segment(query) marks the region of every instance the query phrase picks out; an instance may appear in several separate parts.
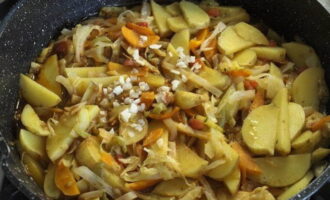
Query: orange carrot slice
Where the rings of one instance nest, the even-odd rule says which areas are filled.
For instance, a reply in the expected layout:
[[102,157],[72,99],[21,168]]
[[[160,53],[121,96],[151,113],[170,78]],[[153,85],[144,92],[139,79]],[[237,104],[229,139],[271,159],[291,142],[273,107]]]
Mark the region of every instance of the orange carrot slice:
[[55,183],[56,185],[63,193],[64,194],[68,196],[72,196],[79,195],[80,193],[78,186],[73,174],[70,169],[66,166],[64,164],[61,160],[57,165],[55,171]]
[[313,123],[310,128],[312,131],[316,131],[319,130],[324,127],[326,123],[330,122],[330,115],[323,117],[318,121]]
[[133,30],[138,33],[142,35],[155,35],[155,34],[150,28],[143,26],[138,25],[133,23],[128,22],[126,25],[128,28]]
[[147,108],[151,106],[155,98],[155,96],[154,92],[143,92],[141,95],[141,102],[145,104]]
[[233,70],[228,72],[229,75],[233,77],[237,77],[241,76],[243,77],[247,77],[251,75],[251,71],[247,69],[241,69],[237,70]]
[[254,99],[250,107],[250,111],[251,111],[256,108],[260,106],[264,105],[264,101],[265,93],[264,89],[260,88],[258,88]]
[[149,116],[150,118],[158,120],[162,120],[165,119],[170,118],[181,109],[179,107],[175,107],[174,109],[170,111],[163,114],[156,114],[150,113]]
[[116,171],[120,171],[121,169],[121,167],[117,162],[112,156],[111,154],[103,151],[101,151],[101,159],[103,163],[104,163]]
[[146,138],[145,138],[143,142],[143,146],[148,146],[153,144],[163,135],[164,131],[162,128],[157,128],[159,129],[152,130]]
[[247,173],[254,174],[260,174],[261,172],[261,170],[257,164],[253,161],[251,156],[243,149],[240,144],[236,142],[232,142],[231,145],[232,148],[238,153],[239,157],[239,166],[242,171]]

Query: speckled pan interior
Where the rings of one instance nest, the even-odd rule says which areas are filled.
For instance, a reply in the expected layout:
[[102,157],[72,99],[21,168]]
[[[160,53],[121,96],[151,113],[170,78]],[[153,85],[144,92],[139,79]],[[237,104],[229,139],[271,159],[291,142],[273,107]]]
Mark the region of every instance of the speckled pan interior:
[[[142,1],[134,0],[27,0],[22,0],[17,3],[3,21],[0,27],[0,149],[4,155],[2,161],[5,172],[10,181],[15,185],[30,199],[47,199],[41,190],[25,173],[20,162],[19,155],[14,144],[16,139],[17,131],[13,117],[19,95],[18,80],[18,74],[27,72],[31,62],[35,59],[43,47],[45,47],[50,41],[58,36],[61,29],[65,27],[71,27],[82,19],[96,14],[101,7],[107,5],[130,5],[139,3]],[[265,23],[290,40],[297,34],[308,44],[314,47],[321,59],[323,65],[326,69],[326,80],[330,87],[330,14],[315,0],[248,0],[222,0],[220,4],[227,5],[240,5],[247,9],[250,14],[265,21]],[[330,173],[330,167],[328,167],[321,176],[313,181],[310,185],[293,199],[306,199],[314,193],[329,179]],[[327,110],[330,111],[330,104],[327,104]]]

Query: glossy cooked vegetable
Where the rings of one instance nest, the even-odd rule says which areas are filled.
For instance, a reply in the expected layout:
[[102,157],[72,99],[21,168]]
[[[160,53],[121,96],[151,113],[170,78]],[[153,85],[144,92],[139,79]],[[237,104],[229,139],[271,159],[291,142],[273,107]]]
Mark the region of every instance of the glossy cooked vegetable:
[[58,199],[104,200],[108,199],[129,200],[137,199],[148,200],[220,200],[224,199],[243,200],[282,200],[289,199],[308,185],[324,168],[325,159],[330,153],[328,146],[330,116],[321,113],[328,96],[320,61],[312,47],[296,42],[275,41],[265,35],[266,26],[252,23],[248,14],[243,8],[223,6],[212,0],[206,0],[196,3],[184,0],[165,6],[153,0],[134,7],[103,7],[99,16],[88,19],[70,30],[64,29],[61,35],[46,48],[32,65],[29,75],[20,74],[20,84],[23,101],[22,111],[17,115],[21,122],[18,144],[26,171],[44,191],[49,198]]

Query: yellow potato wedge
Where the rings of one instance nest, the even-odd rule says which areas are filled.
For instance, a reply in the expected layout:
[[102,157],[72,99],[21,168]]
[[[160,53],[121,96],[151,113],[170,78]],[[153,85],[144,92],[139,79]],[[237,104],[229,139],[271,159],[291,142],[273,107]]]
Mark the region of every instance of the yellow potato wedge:
[[311,181],[314,177],[313,173],[310,171],[308,172],[307,172],[305,176],[297,182],[289,187],[282,193],[276,198],[279,200],[288,200],[297,194],[305,188],[306,188]]
[[55,134],[48,137],[46,143],[46,150],[49,157],[53,163],[64,154],[68,150],[74,139],[78,136],[76,131],[85,131],[88,127],[90,123],[98,114],[100,110],[98,106],[94,105],[89,105],[84,107],[77,113],[73,115],[66,116],[62,116],[58,124],[53,127]]
[[233,60],[234,61],[236,61],[239,65],[243,66],[247,66],[250,67],[254,65],[256,63],[257,59],[257,54],[253,51],[248,49],[246,50],[245,50],[236,54]]
[[159,195],[171,197],[174,196],[180,196],[185,193],[186,193],[189,188],[189,186],[184,179],[180,178],[176,178],[172,179],[163,181],[157,185],[154,189],[152,193],[158,194]]
[[232,26],[229,26],[224,30],[218,38],[218,46],[221,52],[222,52],[226,55],[230,55],[237,52],[247,48],[253,46],[253,43],[242,38],[237,34]]
[[103,163],[98,163],[100,164],[95,165],[93,169],[93,171],[107,183],[111,186],[115,188],[117,188],[123,190],[127,190],[127,188],[125,188],[125,184],[124,180],[120,178],[120,176],[116,174],[116,173],[109,169],[110,168],[105,167]]
[[158,4],[153,0],[151,0],[151,7],[152,13],[155,19],[155,21],[159,30],[160,35],[162,36],[166,36],[170,34],[171,32],[171,31],[167,25],[167,19],[171,17],[171,16],[162,6]]
[[291,141],[289,130],[289,124],[288,97],[288,89],[286,88],[282,88],[273,99],[273,104],[278,107],[279,111],[277,120],[278,120],[277,124],[276,139],[275,149],[279,154],[284,155],[288,154],[289,153],[291,149],[291,145],[290,141]]
[[259,45],[268,45],[269,43],[269,42],[265,35],[259,30],[253,26],[244,22],[240,22],[234,26],[234,28],[237,34],[245,40],[252,42]]
[[189,1],[182,0],[179,4],[182,12],[185,19],[189,25],[190,28],[196,29],[200,29],[204,28],[208,26],[210,22],[210,18],[206,12],[197,5]]
[[189,177],[196,178],[200,176],[204,167],[209,163],[205,160],[200,157],[192,150],[184,144],[177,144],[176,148],[177,156],[177,161],[178,161],[181,172],[184,176]]
[[75,155],[75,156],[77,160],[80,165],[84,165],[91,169],[93,169],[93,167],[101,161],[100,143],[95,136],[91,136],[87,138],[82,142],[81,142],[76,150]]
[[187,23],[183,17],[181,16],[177,16],[175,17],[171,17],[167,19],[167,23],[169,28],[174,32],[178,32],[184,29],[188,29],[189,27]]
[[278,108],[273,105],[264,105],[252,110],[244,121],[242,128],[242,133],[243,139],[245,143],[253,153],[260,155],[274,155],[274,151],[276,139],[276,135],[278,115]]
[[200,76],[209,82],[214,86],[218,88],[223,89],[227,88],[228,84],[230,83],[230,79],[227,75],[223,74],[220,72],[212,68],[204,66],[200,71],[198,74]]
[[41,120],[37,114],[32,107],[28,104],[26,104],[23,109],[22,113],[21,114],[21,121],[24,126],[31,132],[37,135],[42,136],[48,136],[50,133],[47,126],[45,122]]
[[291,141],[295,139],[300,133],[300,132],[304,125],[305,121],[305,114],[304,110],[302,106],[296,103],[290,102],[288,107],[289,117],[289,127],[290,137]]
[[313,132],[309,131],[306,131],[303,133],[292,142],[292,146],[295,150],[295,152],[300,153],[310,153],[320,144],[322,137],[322,135],[320,131]]
[[321,148],[318,148],[312,152],[312,163],[314,164],[322,160],[327,157],[330,153],[330,149],[319,147]]
[[291,155],[283,157],[269,157],[257,158],[253,159],[256,164],[261,168],[262,173],[259,175],[251,175],[250,178],[255,181],[273,187],[284,187],[292,184],[296,182],[302,178],[306,173],[309,169],[311,164],[311,154],[294,154],[296,155]]
[[[147,135],[148,131],[148,122],[144,115],[140,113],[138,113],[138,114],[131,118],[129,122],[126,122],[120,118],[119,134],[123,137],[126,144],[127,145],[133,144],[138,142],[144,138]],[[138,130],[131,126],[131,124],[136,123],[140,120],[141,121],[142,120],[144,125],[140,124],[142,129],[140,130]]]
[[280,79],[283,79],[283,75],[280,69],[273,63],[270,64],[270,69],[269,73],[274,76]]
[[227,24],[235,24],[239,22],[248,22],[250,19],[249,15],[244,9],[240,7],[228,6],[219,6],[218,8],[220,12],[220,15],[218,20],[216,20],[216,22],[220,21]]
[[294,102],[299,104],[303,106],[304,107],[310,106],[317,110],[318,110],[319,106],[320,98],[319,100],[320,83],[319,85],[320,81],[324,79],[324,71],[322,68],[316,67],[312,67],[314,68],[309,68],[302,72],[294,81],[292,87],[292,95]]
[[256,52],[257,56],[259,59],[263,59],[276,62],[283,62],[285,59],[286,54],[286,50],[284,48],[278,47],[253,47],[249,49],[252,50]]
[[44,179],[44,170],[39,162],[35,159],[30,156],[31,155],[26,154],[22,154],[22,161],[28,175],[30,175],[34,180],[40,187],[43,187]]
[[236,194],[237,190],[238,191],[240,184],[241,175],[240,168],[237,166],[229,175],[225,177],[223,181],[229,191],[232,195]]
[[176,16],[181,15],[181,11],[180,6],[178,2],[175,2],[166,6],[165,7],[166,11],[173,16]]
[[189,44],[190,36],[189,29],[185,29],[180,31],[176,33],[175,33],[171,39],[171,45],[176,49],[180,47],[183,48],[183,52],[187,55],[189,55]]
[[93,77],[97,76],[96,77],[101,74],[106,74],[107,70],[107,67],[105,66],[97,66],[93,67],[79,67],[69,68],[65,68],[64,71],[67,77],[71,78],[74,77],[80,77],[84,78]]
[[161,75],[148,73],[147,75],[142,78],[141,79],[145,82],[151,87],[156,88],[163,86],[165,83],[165,78]]
[[282,44],[282,47],[286,49],[288,56],[298,67],[321,67],[320,61],[318,57],[313,48],[304,44],[299,43],[295,42],[288,42],[290,43],[286,43]]
[[19,133],[19,142],[23,151],[30,155],[32,157],[37,160],[41,159],[42,160],[47,160],[47,155],[45,149],[45,140],[46,138],[36,135],[24,129],[21,129]]
[[23,98],[30,104],[35,106],[46,107],[52,107],[58,104],[61,100],[61,98],[53,92],[25,75],[21,74],[20,75],[20,87]]
[[201,104],[205,101],[203,95],[198,94],[181,90],[180,91],[176,91],[174,96],[174,100],[176,105],[183,109],[188,109],[197,106]]
[[48,197],[50,197],[54,199],[58,199],[60,197],[61,193],[61,192],[57,187],[55,183],[55,166],[53,164],[49,164],[45,177],[44,182],[43,188],[45,193]]
[[62,94],[62,91],[61,86],[57,81],[56,83],[56,78],[59,74],[59,67],[58,62],[57,55],[52,55],[54,56],[50,56],[45,62],[40,70],[40,71],[36,80],[37,82],[50,90],[59,96],[63,95]]

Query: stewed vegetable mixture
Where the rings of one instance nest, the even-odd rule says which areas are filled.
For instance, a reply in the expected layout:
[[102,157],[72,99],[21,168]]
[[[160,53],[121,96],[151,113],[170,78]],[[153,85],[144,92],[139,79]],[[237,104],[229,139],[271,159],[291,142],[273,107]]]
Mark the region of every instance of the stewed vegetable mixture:
[[324,71],[314,50],[301,42],[287,42],[272,30],[259,23],[253,23],[245,10],[239,7],[221,6],[214,1],[206,0],[197,4],[185,0],[167,5],[161,5],[153,1],[129,8],[123,7],[103,7],[98,17],[91,18],[70,29],[63,29],[60,36],[41,52],[36,61],[32,62],[29,75],[20,74],[20,84],[24,107],[20,113],[22,128],[19,134],[19,146],[23,163],[27,172],[51,199],[104,200],[108,199],[125,200],[141,199],[146,200],[259,200],[288,199],[307,186],[313,179],[321,174],[326,165],[324,159],[330,152],[328,148],[330,118],[321,112],[328,95],[324,79]]

